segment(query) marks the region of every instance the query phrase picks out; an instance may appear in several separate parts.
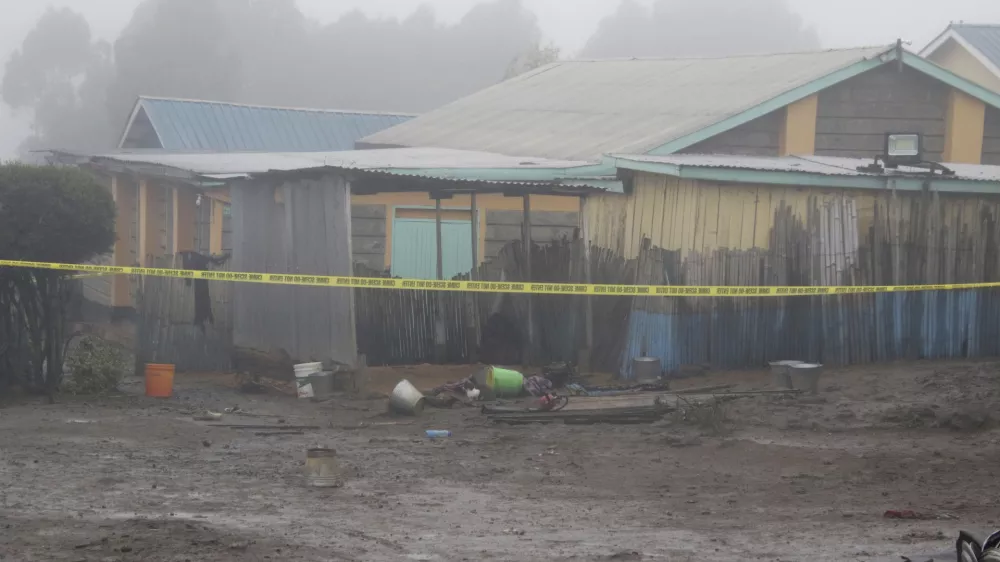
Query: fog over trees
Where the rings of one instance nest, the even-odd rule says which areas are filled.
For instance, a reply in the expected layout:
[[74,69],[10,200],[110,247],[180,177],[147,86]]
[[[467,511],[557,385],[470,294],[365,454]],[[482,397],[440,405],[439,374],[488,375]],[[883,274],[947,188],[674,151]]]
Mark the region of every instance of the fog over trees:
[[[444,24],[425,6],[403,19],[374,18],[354,11],[325,26],[301,14],[294,0],[144,0],[114,44],[95,40],[84,17],[68,8],[47,11],[7,61],[0,91],[4,104],[33,115],[33,133],[21,149],[58,148],[91,151],[113,148],[138,95],[217,100],[268,105],[407,112],[424,112],[556,59],[562,54],[544,40],[536,18],[519,0],[493,0],[477,4],[457,23]],[[818,36],[781,0],[657,0],[651,8],[626,0],[617,12],[603,21],[580,55],[587,57],[701,56],[819,48]]]
[[731,0],[658,0],[648,8],[634,0],[624,0],[615,14],[605,18],[582,52],[582,56],[595,58],[634,57],[698,57],[787,52],[819,49],[820,45],[819,37],[815,29],[805,26],[801,17],[790,10],[786,0],[756,0],[735,2]]

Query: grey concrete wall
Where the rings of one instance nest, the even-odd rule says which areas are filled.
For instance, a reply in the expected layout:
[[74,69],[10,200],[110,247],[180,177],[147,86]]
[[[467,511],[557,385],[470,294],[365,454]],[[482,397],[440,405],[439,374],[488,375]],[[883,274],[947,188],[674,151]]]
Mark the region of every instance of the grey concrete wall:
[[783,126],[784,114],[783,109],[771,113],[685,149],[682,153],[703,154],[719,154],[765,156],[778,156],[780,146],[780,133]]
[[820,92],[817,115],[816,155],[871,158],[884,153],[884,134],[892,132],[910,132],[923,134],[925,155],[929,160],[940,161],[944,147],[945,121],[948,99],[948,86],[919,72],[906,68],[901,73],[895,65],[888,65],[865,73]]
[[[485,259],[489,259],[497,256],[501,248],[512,241],[521,240],[522,236],[523,215],[522,211],[487,211]],[[572,240],[575,228],[579,225],[579,214],[575,212],[531,211],[532,239],[536,244],[542,244],[563,238]]]

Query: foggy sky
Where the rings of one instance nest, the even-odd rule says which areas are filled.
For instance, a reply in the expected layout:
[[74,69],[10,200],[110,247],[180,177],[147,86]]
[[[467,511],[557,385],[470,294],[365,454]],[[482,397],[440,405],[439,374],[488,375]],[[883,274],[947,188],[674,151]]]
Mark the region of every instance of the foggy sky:
[[[951,21],[982,23],[1000,23],[1000,0],[837,0],[789,0],[790,6],[818,31],[824,47],[840,47],[887,44],[899,37],[913,42],[911,49],[919,50]],[[48,6],[70,7],[84,14],[97,37],[113,41],[128,22],[139,0],[0,0],[0,73],[11,51],[19,46],[25,35]],[[536,14],[546,39],[561,47],[568,56],[581,49],[603,17],[614,12],[621,0],[522,0]],[[462,17],[477,0],[297,0],[305,15],[323,22],[329,22],[356,8],[371,16],[406,16],[422,4],[432,5],[442,20],[455,21]],[[12,156],[19,142],[26,134],[27,120],[12,117],[10,109],[0,103],[0,158]],[[739,3],[753,0],[732,0]]]

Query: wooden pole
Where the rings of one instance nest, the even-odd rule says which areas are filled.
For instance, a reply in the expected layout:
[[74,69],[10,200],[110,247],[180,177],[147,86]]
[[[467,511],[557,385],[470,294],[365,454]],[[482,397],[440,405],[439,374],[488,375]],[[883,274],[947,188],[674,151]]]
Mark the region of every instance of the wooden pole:
[[437,280],[443,280],[443,272],[442,231],[441,214],[442,210],[440,198],[435,198],[435,218],[436,240],[436,276]]
[[[580,354],[578,361],[578,366],[581,372],[589,372],[591,368],[592,353],[594,340],[593,321],[593,302],[591,296],[583,296],[585,312],[585,347]],[[592,284],[591,248],[588,216],[587,211],[587,201],[586,197],[580,197],[580,212],[581,234],[583,244],[584,268],[584,279],[586,284]]]
[[[531,216],[530,193],[522,196],[523,206],[522,243],[525,268],[525,283],[530,284],[532,280],[531,250],[532,246],[531,227]],[[532,356],[531,352],[535,339],[535,332],[533,308],[533,295],[529,292],[526,296],[527,302],[526,339],[522,352],[523,365],[527,367],[531,364]]]
[[[478,353],[481,342],[481,331],[479,319],[479,305],[478,293],[470,292],[468,296],[469,307],[468,312],[469,330],[466,334],[470,341],[469,346],[469,359],[472,364],[478,363],[479,359]],[[470,196],[471,245],[472,263],[472,268],[470,272],[470,281],[478,281],[479,253],[479,239],[477,195],[474,191]]]
[[472,268],[469,279],[474,281],[478,280],[479,250],[479,238],[477,198],[477,194],[473,192],[470,197],[471,244],[472,262]]
[[[442,364],[447,360],[447,340],[444,316],[445,299],[443,293],[439,291],[436,295],[435,334],[435,363]],[[435,220],[436,242],[436,274],[437,280],[443,280],[443,251],[441,205],[440,195],[435,195]]]

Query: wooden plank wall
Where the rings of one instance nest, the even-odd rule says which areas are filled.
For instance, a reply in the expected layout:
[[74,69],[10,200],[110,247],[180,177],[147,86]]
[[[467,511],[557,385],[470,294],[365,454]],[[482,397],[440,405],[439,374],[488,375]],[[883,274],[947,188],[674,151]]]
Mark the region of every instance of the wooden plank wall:
[[[481,362],[495,364],[517,364],[521,362],[527,316],[527,302],[523,295],[489,294],[474,295],[472,304],[467,293],[445,293],[439,297],[431,292],[355,289],[359,353],[365,354],[370,365],[401,365],[427,363],[435,361],[434,322],[439,310],[444,318],[447,345],[445,359],[447,363],[468,363],[476,355]],[[538,365],[554,361],[576,361],[578,350],[583,344],[584,315],[581,297],[561,295],[535,295],[534,305],[536,324],[531,356]],[[582,239],[535,245],[532,252],[532,275],[537,282],[584,282]],[[601,320],[595,326],[594,366],[603,369],[616,369],[631,299],[611,297],[595,301],[594,315]],[[477,278],[485,281],[512,282],[524,280],[525,270],[520,242],[508,242],[494,259],[478,267]],[[592,275],[596,283],[634,283],[634,264],[594,247]],[[469,330],[477,322],[483,342],[475,354],[475,342]],[[385,272],[367,270],[358,263],[358,275],[379,276]],[[467,273],[456,278],[468,279]]]
[[[340,176],[330,176],[320,180],[302,180],[277,186],[235,184],[232,189],[234,241],[233,268],[239,271],[324,275],[352,275],[349,198],[349,186]],[[266,353],[280,349],[297,362],[331,360],[350,365],[355,363],[357,356],[351,290],[340,288],[237,284],[235,290],[234,342],[236,346]],[[276,202],[274,188],[281,189],[283,203]]]
[[210,243],[211,221],[212,210],[211,209],[211,200],[203,196],[202,203],[196,207],[195,244],[195,250],[206,255],[210,253]]
[[820,92],[817,114],[816,154],[826,156],[873,158],[883,152],[885,134],[891,132],[906,132],[921,133],[924,137],[924,150],[929,160],[941,161],[944,145],[949,86],[912,69],[905,69],[900,73],[895,65],[889,65],[868,72]]
[[[599,196],[587,203],[594,244],[638,263],[639,282],[654,284],[754,286],[759,285],[811,286],[962,283],[1000,280],[1000,196],[715,184],[640,174],[632,197]],[[660,356],[670,369],[683,364],[708,362],[726,368],[762,367],[768,360],[795,359],[837,364],[865,363],[901,359],[1000,356],[1000,290],[970,290],[817,297],[716,299],[712,298],[634,299],[621,367],[628,373],[628,358],[643,352]]]
[[777,156],[780,148],[780,136],[784,121],[784,109],[771,113],[685,149],[682,153],[743,155],[758,156]]
[[1000,110],[991,106],[986,106],[985,125],[982,156],[981,164],[1000,165]]
[[[496,257],[502,248],[511,242],[520,240],[522,236],[521,231],[523,223],[523,211],[506,211],[488,210],[486,214],[485,254],[482,259],[491,259]],[[532,239],[534,243],[542,245],[561,240],[572,240],[576,229],[579,224],[579,213],[573,212],[541,211],[532,210],[531,214],[532,230]]]
[[[83,299],[87,302],[87,310],[111,309],[111,276],[92,276],[83,279],[81,286]],[[96,257],[87,262],[96,265],[113,265],[114,259],[113,251]],[[100,175],[97,180],[111,193],[111,180],[110,176]],[[94,318],[93,321],[104,320],[104,312],[99,314],[100,318]],[[90,320],[88,317],[83,320]]]
[[374,204],[353,204],[351,208],[352,220],[352,239],[353,259],[355,264],[359,264],[371,271],[385,271],[386,235],[386,206]]

